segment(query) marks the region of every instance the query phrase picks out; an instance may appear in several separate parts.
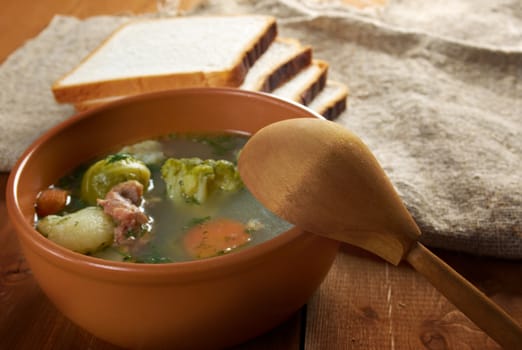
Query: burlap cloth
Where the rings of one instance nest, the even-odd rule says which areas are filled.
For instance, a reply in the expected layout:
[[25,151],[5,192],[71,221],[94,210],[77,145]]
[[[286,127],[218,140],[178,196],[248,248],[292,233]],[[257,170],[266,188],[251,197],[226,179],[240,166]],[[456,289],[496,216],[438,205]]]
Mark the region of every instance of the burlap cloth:
[[[518,0],[490,1],[391,1],[386,8],[358,10],[346,6],[318,1],[265,0],[261,1],[212,1],[195,13],[263,13],[277,16],[280,35],[294,37],[314,47],[314,56],[330,62],[329,77],[346,83],[350,87],[349,108],[337,121],[355,131],[373,150],[423,231],[422,241],[429,246],[512,259],[522,259],[522,7]],[[95,17],[81,21],[72,17],[57,16],[40,34],[11,55],[0,67],[0,170],[8,171],[25,148],[46,129],[70,116],[73,112],[72,106],[55,104],[50,89],[51,83],[74,66],[110,32],[130,17]]]

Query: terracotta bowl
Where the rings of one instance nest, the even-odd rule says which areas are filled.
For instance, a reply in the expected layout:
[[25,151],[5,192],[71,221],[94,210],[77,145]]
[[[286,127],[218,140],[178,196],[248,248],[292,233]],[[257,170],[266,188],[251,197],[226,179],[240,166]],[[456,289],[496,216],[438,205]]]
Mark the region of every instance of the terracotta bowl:
[[239,343],[265,332],[288,318],[307,302],[330,269],[338,248],[338,243],[294,228],[264,243],[227,255],[196,261],[155,265],[106,261],[70,251],[45,238],[34,229],[34,202],[38,193],[82,162],[110,151],[116,146],[174,132],[195,132],[234,130],[252,133],[266,125],[283,119],[299,117],[319,117],[311,111],[268,95],[231,89],[208,89],[202,88],[176,91],[140,96],[76,115],[45,133],[25,152],[11,173],[7,188],[7,203],[10,218],[17,232],[25,256],[37,281],[44,292],[60,311],[76,324],[100,338],[125,348],[220,348]]

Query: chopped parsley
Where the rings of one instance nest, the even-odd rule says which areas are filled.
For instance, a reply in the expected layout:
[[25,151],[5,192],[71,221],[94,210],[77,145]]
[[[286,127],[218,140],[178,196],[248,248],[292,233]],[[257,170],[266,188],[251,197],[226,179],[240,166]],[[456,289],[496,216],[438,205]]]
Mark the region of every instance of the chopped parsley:
[[133,157],[130,155],[126,153],[117,153],[115,154],[109,155],[106,159],[107,164],[108,164],[116,162],[123,160],[126,160]]

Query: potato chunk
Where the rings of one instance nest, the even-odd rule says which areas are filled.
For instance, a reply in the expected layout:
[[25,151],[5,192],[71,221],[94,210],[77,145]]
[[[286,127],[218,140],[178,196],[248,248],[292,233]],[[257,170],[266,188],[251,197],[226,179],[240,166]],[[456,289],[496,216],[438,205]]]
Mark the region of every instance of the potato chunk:
[[111,244],[113,240],[114,223],[111,218],[98,207],[90,206],[73,213],[62,216],[52,215],[47,216],[37,222],[37,227],[38,231],[48,238],[59,245],[80,253],[92,253],[101,249]]

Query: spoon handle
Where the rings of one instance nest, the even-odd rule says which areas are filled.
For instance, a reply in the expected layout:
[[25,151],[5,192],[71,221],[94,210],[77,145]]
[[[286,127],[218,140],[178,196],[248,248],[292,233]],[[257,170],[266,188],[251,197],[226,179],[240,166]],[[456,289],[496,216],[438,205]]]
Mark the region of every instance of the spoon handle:
[[406,257],[406,260],[452,303],[460,310],[472,321],[498,343],[506,349],[522,349],[522,329],[518,323],[513,319],[502,309],[478,289],[420,243],[416,242]]

